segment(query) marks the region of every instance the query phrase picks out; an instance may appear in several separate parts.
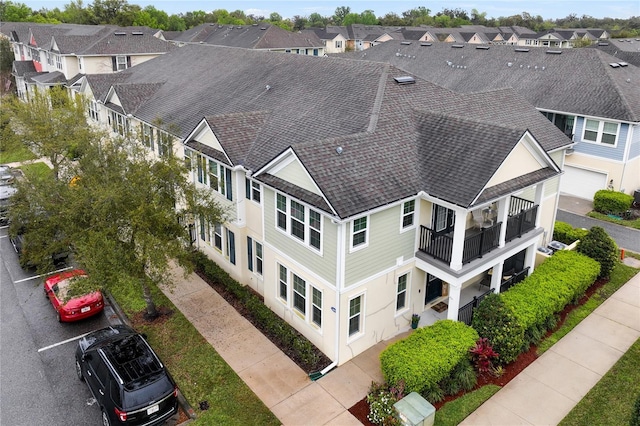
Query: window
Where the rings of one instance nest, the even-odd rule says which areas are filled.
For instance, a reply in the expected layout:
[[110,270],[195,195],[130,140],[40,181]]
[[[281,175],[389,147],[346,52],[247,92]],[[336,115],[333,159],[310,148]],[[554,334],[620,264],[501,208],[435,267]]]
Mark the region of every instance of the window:
[[[142,128],[142,141],[145,146],[149,148],[153,151],[155,149],[154,146],[154,133],[153,129],[150,125],[143,123],[141,124]],[[190,168],[191,164],[190,161],[188,167]],[[185,149],[185,156],[187,152]]]
[[[209,181],[208,183],[209,187],[223,195],[229,200],[232,201],[232,188],[231,169],[224,166],[211,159],[208,159],[208,177]],[[204,170],[206,165],[205,159],[201,164],[202,169]],[[206,183],[206,177],[203,177],[203,183]]]
[[368,227],[367,224],[367,216],[361,218],[353,220],[352,225],[352,249],[366,244],[367,240]]
[[252,238],[247,236],[247,261],[248,269],[253,272],[253,240]]
[[123,56],[117,55],[119,56],[112,57],[112,68],[114,72],[124,70],[130,67],[131,67],[131,57],[129,56]]
[[207,161],[206,157],[199,155],[195,158],[197,158],[197,180],[198,182],[206,185],[207,183]]
[[255,272],[258,274],[262,275],[263,273],[263,247],[261,243],[255,242]]
[[354,298],[349,301],[349,328],[348,330],[349,336],[359,333],[361,330],[361,315],[362,305],[361,307],[362,300],[362,296],[357,296],[359,297]]
[[314,287],[311,287],[312,291],[312,316],[311,321],[315,324],[320,327],[322,326],[322,292]]
[[45,54],[47,58],[47,64],[53,66],[54,62],[54,57],[53,59],[54,54],[49,52],[45,53]]
[[169,133],[159,130],[157,132],[157,136],[158,154],[162,156],[168,156],[172,154],[172,137]]
[[55,55],[56,67],[56,68],[61,70],[62,68],[62,60],[60,55]]
[[200,224],[200,238],[201,240],[206,242],[210,242],[210,231],[208,223],[206,223],[206,221],[202,219],[199,220]]
[[402,225],[402,229],[410,227],[414,225],[415,201],[416,200],[411,200],[404,203],[403,202]]
[[287,229],[287,222],[286,205],[287,201],[286,197],[280,194],[277,194],[277,226],[282,229],[286,231]]
[[597,120],[585,119],[584,140],[615,146],[619,127],[617,123],[600,121]]
[[286,267],[279,265],[279,296],[285,301],[287,301],[288,293],[288,272]]
[[226,255],[229,259],[230,263],[234,265],[236,264],[235,247],[235,236],[233,232],[227,229],[226,235],[227,237],[226,251]]
[[305,235],[305,209],[303,205],[292,200],[290,202],[291,226],[291,234],[295,236],[304,241]]
[[294,274],[293,275],[293,304],[294,308],[304,315],[306,314],[306,282],[301,278]]
[[406,308],[407,284],[408,278],[408,274],[404,274],[398,278],[397,288],[396,305],[396,311]]
[[114,111],[110,111],[109,118],[110,124],[113,132],[123,137],[128,134],[128,129],[129,125],[128,121],[126,117]]
[[289,233],[298,240],[307,244],[317,250],[321,250],[322,230],[322,222],[320,213],[304,205],[281,194],[276,194],[276,226],[282,230]]
[[335,48],[337,49],[341,49],[342,47],[342,40],[336,40],[335,43]]
[[90,118],[94,120],[95,121],[99,121],[98,105],[95,99],[91,99],[88,104],[89,114]]
[[217,224],[215,225],[214,226],[214,245],[218,250],[222,251],[222,226],[221,224]]
[[257,202],[260,203],[261,197],[261,188],[259,183],[254,181],[252,183],[252,200]]

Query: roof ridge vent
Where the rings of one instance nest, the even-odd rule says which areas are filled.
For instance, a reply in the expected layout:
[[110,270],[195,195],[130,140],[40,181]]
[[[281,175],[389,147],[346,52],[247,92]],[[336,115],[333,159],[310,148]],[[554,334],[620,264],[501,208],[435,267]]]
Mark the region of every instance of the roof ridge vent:
[[404,45],[409,45],[412,43],[409,41],[403,41],[399,44]]
[[450,46],[453,48],[464,48],[464,45],[462,44],[454,44]]
[[410,76],[401,76],[399,77],[394,77],[395,82],[400,85],[414,84],[416,82],[415,81],[414,77]]
[[549,54],[562,54],[562,51],[560,50],[547,50],[546,53]]
[[529,52],[530,49],[528,48],[517,48],[516,47],[515,52]]
[[617,68],[620,67],[619,63],[610,63],[609,65],[613,68]]
[[618,64],[620,67],[624,67],[628,66],[628,63],[626,62],[618,62]]
[[432,43],[428,42],[424,42],[419,44],[421,45],[419,46],[432,46]]
[[490,46],[486,45],[479,45],[481,46],[476,46],[476,49],[479,50],[489,50],[490,48]]
[[119,36],[126,35],[126,33],[127,32],[117,31],[113,33],[115,34],[113,35]]

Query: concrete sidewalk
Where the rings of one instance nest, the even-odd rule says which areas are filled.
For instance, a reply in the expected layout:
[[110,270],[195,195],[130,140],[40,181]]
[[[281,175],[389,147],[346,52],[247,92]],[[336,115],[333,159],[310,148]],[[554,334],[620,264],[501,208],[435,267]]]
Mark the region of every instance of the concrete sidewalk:
[[640,336],[640,274],[637,274],[570,332],[530,365],[461,423],[462,425],[557,425],[617,361]]

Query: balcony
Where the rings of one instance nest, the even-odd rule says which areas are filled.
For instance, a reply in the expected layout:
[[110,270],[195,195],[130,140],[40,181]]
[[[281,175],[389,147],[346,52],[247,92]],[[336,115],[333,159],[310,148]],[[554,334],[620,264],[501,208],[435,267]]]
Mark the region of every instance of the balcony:
[[[500,233],[503,223],[499,222],[487,227],[466,229],[463,248],[462,264],[466,264],[494,250],[500,246]],[[512,196],[506,225],[505,242],[509,242],[535,229],[538,206],[530,201]],[[421,225],[420,230],[419,251],[448,264],[451,262],[454,242],[453,237],[453,232],[445,233],[439,233],[430,228]]]

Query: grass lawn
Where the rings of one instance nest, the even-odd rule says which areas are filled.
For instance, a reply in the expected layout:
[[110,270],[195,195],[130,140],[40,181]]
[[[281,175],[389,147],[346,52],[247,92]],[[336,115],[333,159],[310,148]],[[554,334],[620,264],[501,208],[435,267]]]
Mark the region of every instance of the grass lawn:
[[437,412],[435,417],[434,426],[456,426],[499,390],[501,386],[491,385],[486,385],[457,399],[446,404]]
[[22,162],[27,160],[36,159],[35,155],[28,149],[24,146],[17,147],[10,147],[10,149],[4,150],[0,150],[0,164],[10,163],[17,162]]
[[594,211],[587,213],[587,216],[596,219],[628,227],[638,229],[640,229],[640,219],[628,220],[623,220],[612,218],[605,214]]
[[639,338],[612,368],[589,392],[559,424],[563,426],[602,425],[629,425],[634,404],[636,400],[640,395],[640,340]]
[[[167,307],[174,312],[164,322],[149,324],[135,323],[136,330],[147,334],[148,340],[167,366],[185,397],[195,411],[197,418],[192,424],[197,425],[280,425],[279,421],[263,403],[218,354],[214,349],[161,291],[154,289],[154,299],[158,307]],[[130,284],[126,290],[114,285],[111,293],[130,319],[145,308],[141,296],[131,290],[140,287]],[[199,410],[199,403],[206,400],[210,408],[205,411]]]
[[34,177],[39,178],[49,175],[53,176],[52,170],[46,163],[40,162],[33,162],[35,163],[25,164],[20,166],[19,169],[21,169],[27,179],[33,179]]

